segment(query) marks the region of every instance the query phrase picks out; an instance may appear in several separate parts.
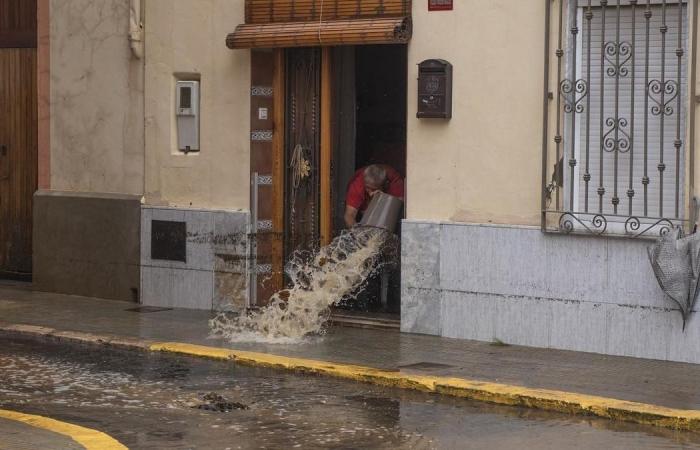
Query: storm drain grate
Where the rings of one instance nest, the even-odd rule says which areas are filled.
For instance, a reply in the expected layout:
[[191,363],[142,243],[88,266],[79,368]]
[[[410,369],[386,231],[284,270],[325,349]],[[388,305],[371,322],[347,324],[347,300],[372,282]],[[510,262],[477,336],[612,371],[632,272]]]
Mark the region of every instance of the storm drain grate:
[[143,306],[139,306],[141,307],[129,308],[124,311],[143,313],[159,312],[172,310],[174,308],[161,307]]
[[445,364],[429,362],[419,362],[417,363],[399,366],[402,369],[445,369],[454,367],[455,366]]
[[213,412],[230,412],[234,410],[246,410],[250,409],[249,406],[239,402],[227,400],[222,396],[213,392],[200,397],[204,402],[204,403],[192,406],[190,407]]

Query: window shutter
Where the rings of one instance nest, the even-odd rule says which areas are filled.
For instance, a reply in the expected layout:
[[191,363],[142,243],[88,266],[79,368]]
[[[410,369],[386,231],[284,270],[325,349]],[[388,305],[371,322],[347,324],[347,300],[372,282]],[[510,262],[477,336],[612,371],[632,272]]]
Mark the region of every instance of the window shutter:
[[[663,117],[663,160],[666,167],[663,176],[663,211],[660,199],[662,181],[658,167],[661,160],[661,114],[654,114],[652,110],[661,100],[661,93],[650,92],[647,97],[646,58],[647,21],[645,17],[646,5],[637,5],[634,19],[635,38],[632,42],[633,8],[625,5],[620,8],[619,49],[620,68],[615,69],[618,13],[616,6],[607,6],[605,13],[605,49],[612,48],[613,52],[605,62],[603,86],[601,82],[601,53],[603,47],[601,6],[592,8],[593,16],[590,25],[590,62],[588,58],[588,24],[585,18],[587,7],[580,7],[578,13],[578,37],[576,71],[576,79],[586,79],[589,63],[591,76],[588,85],[588,99],[583,98],[582,105],[591,109],[576,114],[575,140],[576,144],[577,176],[574,211],[599,213],[599,188],[601,179],[605,191],[602,200],[604,214],[613,214],[614,209],[612,201],[615,190],[615,152],[601,151],[601,145],[615,145],[615,119],[619,118],[617,136],[617,179],[618,215],[625,216],[629,215],[630,163],[632,158],[632,216],[642,216],[676,218],[676,204],[678,203],[679,218],[683,216],[685,138],[687,89],[686,56],[682,57],[681,77],[678,81],[678,13],[682,13],[682,48],[687,48],[687,7],[669,3],[666,8],[666,22],[667,28],[665,50],[662,54],[662,6],[652,5],[649,23],[649,43],[648,80],[662,80],[662,56],[665,55],[665,81],[675,84],[675,93],[666,94],[664,102],[671,113]],[[678,199],[676,199],[676,154],[677,124],[679,120],[681,145],[678,166]],[[648,184],[646,215],[644,205],[644,155],[646,147]],[[588,205],[585,204],[586,184],[584,180],[588,147]],[[564,164],[567,175],[570,146],[565,144]],[[620,70],[619,87],[616,94],[616,77],[608,74],[610,70]],[[565,115],[566,126],[570,141],[572,129],[569,115]],[[601,92],[603,88],[602,135],[601,143]],[[624,55],[624,47],[629,44],[631,53]],[[634,75],[632,68],[632,46],[634,50]],[[601,178],[600,162],[602,152],[603,173]],[[680,111],[678,105],[675,94],[680,96]],[[634,95],[634,114],[630,111]]]

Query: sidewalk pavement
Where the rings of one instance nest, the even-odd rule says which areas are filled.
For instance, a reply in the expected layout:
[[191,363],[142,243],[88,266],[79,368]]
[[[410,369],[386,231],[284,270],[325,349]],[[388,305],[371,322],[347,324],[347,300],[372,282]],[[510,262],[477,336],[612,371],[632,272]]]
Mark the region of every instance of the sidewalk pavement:
[[[159,342],[188,344],[218,348],[219,356],[279,367],[318,372],[350,378],[416,388],[431,386],[428,390],[495,402],[598,415],[666,426],[700,430],[700,365],[517,346],[503,346],[480,342],[357,328],[332,328],[326,336],[291,345],[250,343],[234,343],[208,338],[210,312],[178,309],[154,312],[127,311],[139,305],[127,302],[36,292],[16,287],[0,287],[0,329],[6,337],[20,329],[17,324],[54,329],[43,333],[54,335],[64,332],[88,333],[105,337],[106,342],[116,336],[139,347],[218,357],[198,347],[194,350],[182,350],[182,346],[157,346]],[[333,367],[345,364],[345,372],[352,369],[354,376],[346,376]],[[284,363],[270,362],[271,355],[284,358]],[[381,381],[403,378],[404,382],[388,383]],[[684,423],[669,422],[669,418],[682,418]],[[24,327],[25,332],[33,333],[33,328]],[[366,369],[364,374],[356,366]],[[663,416],[659,422],[652,419]]]
[[85,448],[69,437],[47,430],[38,429],[22,422],[6,419],[0,417],[0,448],[5,449],[54,449],[79,450]]
[[97,450],[128,450],[125,446],[103,432],[46,417],[7,410],[0,409],[0,449],[16,449],[20,450],[39,449],[51,449],[70,450],[74,449]]

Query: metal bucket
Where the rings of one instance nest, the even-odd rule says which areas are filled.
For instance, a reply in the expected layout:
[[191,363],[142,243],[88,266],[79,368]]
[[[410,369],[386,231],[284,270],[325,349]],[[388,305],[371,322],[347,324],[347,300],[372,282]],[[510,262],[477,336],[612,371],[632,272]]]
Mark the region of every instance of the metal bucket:
[[402,209],[403,201],[398,198],[382,192],[378,192],[372,198],[367,209],[363,215],[359,225],[362,226],[381,228],[394,232],[398,223]]

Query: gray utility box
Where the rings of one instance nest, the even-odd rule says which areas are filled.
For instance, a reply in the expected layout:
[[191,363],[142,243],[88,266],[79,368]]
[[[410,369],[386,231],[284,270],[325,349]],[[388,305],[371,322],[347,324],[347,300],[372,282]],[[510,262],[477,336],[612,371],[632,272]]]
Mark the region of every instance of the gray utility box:
[[199,98],[200,96],[199,81],[177,81],[176,86],[176,106],[178,150],[185,153],[200,151],[199,126]]

